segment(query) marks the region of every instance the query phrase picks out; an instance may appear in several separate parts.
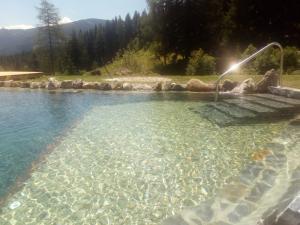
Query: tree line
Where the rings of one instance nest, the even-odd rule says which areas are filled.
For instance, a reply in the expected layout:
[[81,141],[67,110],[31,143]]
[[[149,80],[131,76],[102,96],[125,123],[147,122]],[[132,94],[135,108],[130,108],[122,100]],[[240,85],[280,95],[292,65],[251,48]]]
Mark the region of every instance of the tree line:
[[[55,54],[52,66],[56,72],[77,73],[82,70],[89,70],[104,65],[114,59],[117,53],[129,47],[138,49],[145,48],[151,48],[165,65],[169,56],[173,56],[172,64],[180,63],[186,64],[194,51],[201,49],[208,54],[217,58],[218,69],[222,68],[227,62],[231,56],[243,51],[250,43],[256,46],[262,46],[272,41],[277,41],[286,46],[300,47],[300,1],[296,0],[280,1],[262,0],[147,0],[148,10],[141,13],[135,12],[133,16],[127,15],[125,19],[119,17],[114,19],[85,32],[75,32],[67,39],[62,38],[55,46]],[[36,70],[51,71],[49,48],[44,45],[40,45],[31,52],[7,57],[0,57],[0,63],[2,67],[26,68]]]

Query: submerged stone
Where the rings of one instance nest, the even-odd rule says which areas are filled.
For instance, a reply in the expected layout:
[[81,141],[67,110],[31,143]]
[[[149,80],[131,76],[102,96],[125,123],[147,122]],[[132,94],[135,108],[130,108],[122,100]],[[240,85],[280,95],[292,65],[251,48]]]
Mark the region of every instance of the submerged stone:
[[190,224],[186,223],[186,221],[184,221],[182,217],[178,216],[172,216],[174,217],[170,217],[163,221],[162,225],[188,225]]
[[257,182],[250,193],[250,194],[247,198],[246,196],[246,200],[253,201],[251,202],[256,202],[261,199],[264,194],[272,187],[268,185],[260,182]]

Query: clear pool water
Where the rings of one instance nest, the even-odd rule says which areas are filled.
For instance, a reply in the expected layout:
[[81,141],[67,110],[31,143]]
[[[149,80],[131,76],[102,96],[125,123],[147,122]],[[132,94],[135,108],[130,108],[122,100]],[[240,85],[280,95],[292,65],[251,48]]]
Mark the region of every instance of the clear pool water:
[[0,196],[3,200],[0,211],[0,224],[144,224],[148,225],[157,224],[165,218],[179,211],[183,207],[196,205],[201,201],[214,195],[217,189],[223,186],[230,177],[237,175],[242,167],[251,160],[251,155],[280,132],[286,123],[263,124],[220,128],[193,112],[191,108],[200,107],[205,104],[200,95],[173,93],[166,94],[146,93],[108,93],[92,92],[66,93],[62,92],[56,93],[37,91],[16,91],[0,90]]

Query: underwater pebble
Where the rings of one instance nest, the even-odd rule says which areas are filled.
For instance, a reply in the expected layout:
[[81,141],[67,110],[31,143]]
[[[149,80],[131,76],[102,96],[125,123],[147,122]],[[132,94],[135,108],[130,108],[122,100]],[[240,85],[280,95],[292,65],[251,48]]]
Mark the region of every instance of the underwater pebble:
[[18,201],[16,201],[12,203],[9,205],[9,207],[12,211],[13,210],[21,206],[21,203]]

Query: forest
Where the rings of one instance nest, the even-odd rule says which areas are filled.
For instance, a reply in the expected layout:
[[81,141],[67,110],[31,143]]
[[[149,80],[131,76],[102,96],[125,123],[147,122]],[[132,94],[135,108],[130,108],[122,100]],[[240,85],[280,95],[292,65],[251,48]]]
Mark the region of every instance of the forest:
[[[128,14],[125,18],[117,17],[86,32],[73,32],[72,36],[67,38],[62,35],[57,35],[53,45],[54,52],[52,70],[50,64],[48,48],[42,45],[38,45],[30,52],[25,52],[21,54],[0,57],[0,68],[5,69],[42,71],[50,73],[79,74],[83,71],[90,71],[108,64],[128,52],[151,51],[159,63],[158,69],[163,73],[212,74],[222,71],[228,63],[239,57],[243,57],[271,42],[276,41],[280,43],[285,47],[286,63],[286,72],[292,72],[300,69],[299,51],[300,45],[300,1],[296,0],[278,1],[262,0],[147,0],[148,9],[143,12],[136,12],[132,15]],[[268,67],[276,67],[279,59],[276,51],[270,50],[267,54],[255,63],[254,73],[263,73]]]

